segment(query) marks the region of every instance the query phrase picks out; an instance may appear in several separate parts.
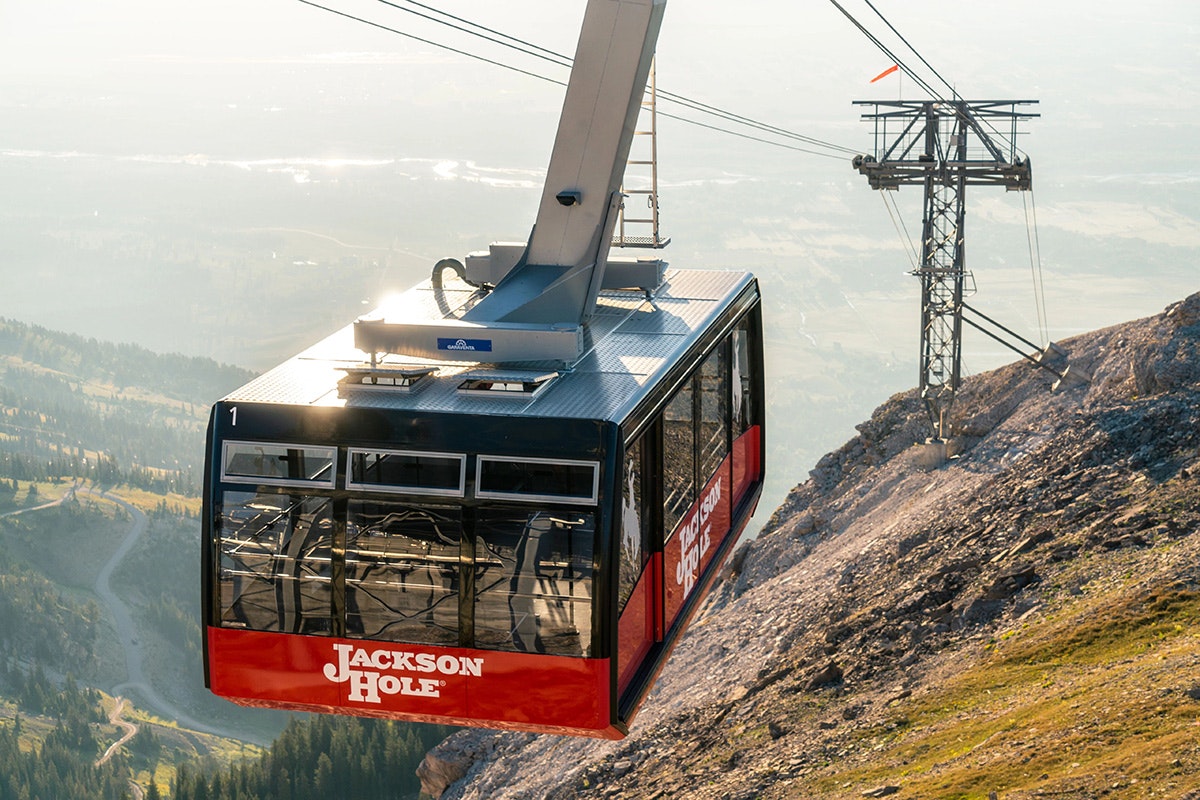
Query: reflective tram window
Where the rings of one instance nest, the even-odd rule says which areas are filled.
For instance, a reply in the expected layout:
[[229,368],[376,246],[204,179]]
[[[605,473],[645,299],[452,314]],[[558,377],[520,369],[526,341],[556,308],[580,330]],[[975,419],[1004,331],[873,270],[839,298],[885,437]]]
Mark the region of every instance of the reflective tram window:
[[622,490],[622,504],[620,558],[618,581],[618,614],[623,610],[641,575],[644,566],[649,557],[649,552],[646,546],[646,527],[643,523],[644,510],[643,504],[642,454],[644,436],[640,438],[628,448],[625,456],[624,483]]
[[699,439],[698,446],[700,450],[699,479],[702,486],[715,474],[728,452],[728,394],[729,379],[728,374],[728,342],[723,340],[702,364],[699,373],[700,398]]
[[332,611],[331,561],[332,523],[329,498],[300,495],[245,492],[227,492],[223,494],[222,511],[218,521],[219,585],[222,624],[227,627],[244,627],[258,630],[313,634],[331,633]]
[[585,657],[591,654],[592,628],[593,553],[595,530],[593,514],[569,510],[531,511],[514,508],[481,508],[476,519],[474,631],[476,647]]
[[464,493],[466,455],[423,453],[396,451],[369,451],[352,449],[349,453],[348,488],[461,497]]
[[346,589],[346,626],[347,636],[396,641],[457,645],[459,641],[459,584],[460,542],[462,534],[461,509],[455,506],[413,505],[393,501],[351,499],[348,511],[345,579]]
[[333,466],[336,450],[330,447],[304,446],[284,444],[228,441],[224,443],[221,479],[228,482],[276,485],[298,485],[311,484],[322,485],[332,488],[334,484],[334,473]]
[[664,531],[669,535],[691,507],[695,498],[695,451],[693,385],[690,378],[677,392],[666,408],[663,415],[663,461]]
[[732,418],[734,427],[733,434],[735,438],[746,431],[758,421],[753,418],[754,399],[752,395],[752,383],[751,376],[752,364],[750,351],[751,341],[750,322],[746,318],[732,333]]
[[528,458],[521,459],[492,456],[479,456],[476,496],[483,498],[562,502],[592,505],[597,501],[599,475],[597,462]]
[[[274,465],[306,463],[322,472],[333,472],[333,449],[278,445],[278,450],[240,443],[227,450],[226,480],[259,471],[262,485],[222,492],[215,524],[220,625],[227,627],[404,642],[584,656],[592,654],[595,513],[578,505],[596,502],[599,463],[480,456],[480,482],[514,503],[467,509],[447,497],[410,501],[386,493],[463,495],[465,455],[350,450],[347,480],[350,496],[319,496],[270,486]],[[520,506],[551,494],[555,505]],[[473,577],[474,591],[463,595],[463,576]],[[309,455],[320,452],[326,466],[322,467]]]

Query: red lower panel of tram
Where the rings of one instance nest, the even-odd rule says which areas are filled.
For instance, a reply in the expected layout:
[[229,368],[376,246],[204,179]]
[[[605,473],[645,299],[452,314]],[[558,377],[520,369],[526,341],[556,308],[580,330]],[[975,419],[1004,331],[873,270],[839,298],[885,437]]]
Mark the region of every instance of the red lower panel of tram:
[[609,688],[610,660],[355,640],[209,627],[208,638],[210,688],[216,694],[244,705],[531,731],[620,738],[625,734],[613,726]]
[[731,494],[733,506],[736,507],[752,484],[761,479],[762,475],[762,427],[755,425],[735,440],[732,453],[733,490]]
[[654,643],[662,638],[659,622],[660,617],[658,605],[661,594],[657,579],[661,572],[662,553],[653,553],[646,565],[620,616],[618,628],[618,690],[623,693],[640,666],[644,657]]

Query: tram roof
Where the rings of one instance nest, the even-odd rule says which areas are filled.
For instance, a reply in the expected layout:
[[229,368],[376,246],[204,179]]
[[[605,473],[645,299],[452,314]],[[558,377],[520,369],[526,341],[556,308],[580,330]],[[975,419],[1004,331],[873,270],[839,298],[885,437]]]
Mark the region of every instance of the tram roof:
[[[355,370],[367,372],[366,355],[354,346],[353,324],[345,327],[227,396],[224,401],[324,407],[353,407],[404,411],[488,415],[623,420],[754,279],[749,272],[737,271],[668,269],[660,286],[648,297],[640,291],[602,291],[593,316],[586,327],[584,353],[567,367],[542,362],[511,365],[440,361],[390,354],[377,360],[374,374],[399,378],[425,373],[408,388],[340,382]],[[405,293],[396,301],[409,313],[426,313],[439,305],[428,280]],[[541,382],[535,391],[464,390],[469,381],[516,386]],[[445,295],[456,294],[455,303],[468,302],[476,291],[463,284],[444,288]]]

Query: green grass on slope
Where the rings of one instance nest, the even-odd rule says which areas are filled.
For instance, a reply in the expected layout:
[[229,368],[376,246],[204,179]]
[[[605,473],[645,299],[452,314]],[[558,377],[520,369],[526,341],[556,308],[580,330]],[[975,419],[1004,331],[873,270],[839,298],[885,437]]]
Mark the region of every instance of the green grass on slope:
[[1175,797],[1200,770],[1200,700],[1195,698],[1200,682],[1200,593],[1177,587],[1150,592],[1113,590],[1077,602],[1064,612],[1011,631],[989,645],[986,654],[927,693],[916,695],[895,708],[888,722],[866,733],[863,745],[874,752],[866,764],[840,769],[812,787],[824,796],[838,796],[854,786],[851,796],[859,796],[863,788],[888,784],[902,787],[896,798],[986,799],[993,790],[1004,800],[1039,796],[1128,798]]

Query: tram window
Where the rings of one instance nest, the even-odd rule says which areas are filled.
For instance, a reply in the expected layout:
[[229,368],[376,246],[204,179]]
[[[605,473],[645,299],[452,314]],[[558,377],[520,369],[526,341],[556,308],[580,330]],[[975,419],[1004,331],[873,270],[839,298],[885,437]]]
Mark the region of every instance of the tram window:
[[693,504],[696,492],[695,485],[695,441],[693,421],[694,413],[693,401],[694,393],[690,378],[679,390],[664,410],[663,423],[663,460],[664,530],[669,532],[673,530]]
[[618,585],[618,614],[622,611],[637,584],[649,555],[645,542],[645,528],[643,521],[642,437],[626,450],[622,501],[621,534]]
[[319,484],[331,487],[335,484],[333,466],[336,452],[334,448],[303,445],[226,441],[223,450],[222,481],[274,485],[304,485]]
[[394,501],[351,499],[348,510],[345,573],[346,594],[345,607],[347,636],[381,640],[458,645],[459,614],[458,610],[460,545],[462,536],[461,509],[452,506],[414,505]]
[[591,505],[596,502],[598,491],[598,463],[588,461],[566,461],[530,458],[519,459],[490,456],[479,456],[476,495],[481,498],[514,499],[575,503]]
[[728,394],[728,357],[729,347],[727,341],[723,341],[703,362],[700,369],[700,416],[698,430],[700,454],[700,479],[705,483],[719,468],[728,451]]
[[527,510],[491,508],[481,510],[476,519],[474,631],[476,647],[503,650],[589,657],[592,650],[592,621],[594,514],[570,510]]
[[744,319],[732,333],[732,418],[734,426],[734,437],[738,436],[750,428],[756,422],[753,418],[753,399],[752,394],[750,340],[749,319]]
[[299,495],[244,492],[225,492],[222,497],[217,539],[220,559],[219,588],[222,626],[311,634],[330,634],[332,614],[331,557],[332,530],[331,503],[328,498]]
[[349,468],[348,487],[380,491],[404,492],[462,497],[464,493],[466,455],[393,451],[369,451],[351,449],[349,455]]

